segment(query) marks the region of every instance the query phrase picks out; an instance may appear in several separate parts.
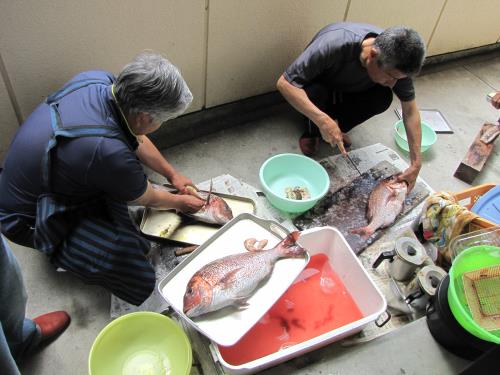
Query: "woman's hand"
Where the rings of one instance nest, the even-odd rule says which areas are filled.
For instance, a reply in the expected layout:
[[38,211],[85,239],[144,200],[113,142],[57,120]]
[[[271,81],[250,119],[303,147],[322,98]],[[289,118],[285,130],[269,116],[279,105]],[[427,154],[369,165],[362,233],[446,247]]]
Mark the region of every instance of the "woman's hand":
[[175,173],[170,179],[171,184],[180,192],[184,192],[186,187],[187,186],[194,186],[194,184],[191,179],[190,179],[183,175],[178,173]]
[[176,197],[175,208],[179,211],[186,213],[194,213],[198,211],[203,207],[206,202],[202,199],[192,195],[182,194],[177,194]]

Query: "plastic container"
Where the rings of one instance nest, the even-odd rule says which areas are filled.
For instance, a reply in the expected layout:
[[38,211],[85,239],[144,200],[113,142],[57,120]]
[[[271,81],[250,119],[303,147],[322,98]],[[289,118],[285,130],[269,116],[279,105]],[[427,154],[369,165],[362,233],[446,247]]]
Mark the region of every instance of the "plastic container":
[[449,247],[451,251],[452,260],[457,256],[463,251],[469,248],[474,246],[487,245],[496,246],[500,247],[500,226],[495,226],[497,227],[486,228],[471,232],[465,233],[454,238],[450,243]]
[[192,365],[192,352],[190,343],[187,336],[181,327],[171,319],[161,314],[150,312],[135,312],[123,316],[110,323],[99,333],[92,346],[89,357],[89,375],[123,375],[148,374],[153,375],[167,374],[189,375]]
[[[460,192],[454,193],[452,194],[455,199],[463,206],[470,210],[479,199],[490,190],[497,185],[493,183],[487,183],[485,184],[479,185],[465,190]],[[465,232],[470,232],[486,228],[494,227],[496,225],[494,223],[482,217],[478,217],[471,222]]]
[[[273,206],[285,212],[292,213],[301,213],[306,211],[313,207],[328,191],[330,184],[330,179],[325,169],[316,161],[308,157],[297,154],[278,154],[266,160],[261,167],[259,173],[259,177],[261,185],[266,197]],[[286,188],[300,187],[305,188],[309,191],[310,198],[300,200],[290,199],[286,197]]]
[[[423,121],[421,121],[422,136],[421,145],[421,153],[426,151],[435,143],[437,139],[437,135],[430,125]],[[394,125],[394,138],[398,146],[405,151],[409,153],[409,147],[407,138],[404,126],[403,120],[398,120]]]
[[500,226],[500,185],[498,185],[493,188],[480,197],[471,209],[471,211],[477,214],[483,218]]
[[475,336],[484,340],[500,344],[500,330],[490,332],[484,329],[476,323],[472,317],[472,314],[468,306],[463,284],[463,277],[464,273],[500,264],[500,247],[487,245],[482,245],[469,248],[463,251],[455,258],[449,271],[450,279],[450,285],[448,291],[448,301],[453,314],[462,327]]
[[[253,361],[241,365],[235,366],[226,362],[218,349],[216,344],[212,343],[211,347],[215,358],[228,374],[245,374],[254,373],[326,345],[361,331],[366,325],[376,320],[386,309],[386,300],[369,276],[341,233],[334,227],[321,227],[303,231],[298,241],[300,245],[307,249],[311,256],[322,253],[328,255],[331,266],[342,282],[362,313],[362,318],[306,341],[294,345]],[[308,303],[306,298],[303,303]]]

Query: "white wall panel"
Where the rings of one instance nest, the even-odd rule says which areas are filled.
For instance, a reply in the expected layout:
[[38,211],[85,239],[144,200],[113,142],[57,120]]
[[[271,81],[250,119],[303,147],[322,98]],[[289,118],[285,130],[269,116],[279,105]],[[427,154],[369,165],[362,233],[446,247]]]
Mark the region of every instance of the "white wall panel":
[[462,0],[448,0],[429,46],[430,53],[435,55],[472,48],[495,43],[498,40],[500,32],[500,0],[482,0],[478,1]]
[[[22,115],[27,116],[42,99],[79,71],[90,69],[105,69],[117,73],[135,55],[145,49],[154,49],[166,55],[180,68],[194,95],[194,101],[189,111],[222,104],[275,90],[275,82],[284,69],[296,58],[317,31],[328,23],[343,20],[348,5],[347,20],[372,23],[384,27],[401,24],[417,29],[426,41],[430,40],[428,56],[494,43],[500,36],[498,24],[498,0],[485,0],[474,2],[467,0],[386,0],[376,1],[354,0],[183,0],[146,0],[139,2],[132,0],[85,1],[69,0],[34,0],[12,1],[2,0],[0,7],[0,51]],[[0,113],[5,118],[11,114]]]
[[383,28],[400,25],[407,26],[417,30],[427,44],[434,28],[445,0],[388,0],[374,1],[352,0],[350,4],[346,20],[357,22],[364,22],[373,24]]
[[209,2],[208,62],[207,67],[207,107],[213,106],[276,90],[275,83],[288,64],[294,60],[320,28],[331,22],[343,20],[347,0],[315,0],[311,1],[293,0],[218,0]]
[[205,23],[206,17],[205,0],[146,0],[142,1],[128,0],[88,0],[84,1],[68,0],[38,0],[12,1],[2,0],[0,15],[0,49],[23,115],[27,116],[41,100],[75,74],[83,70],[94,69],[104,69],[116,73],[138,53],[145,49],[153,49],[166,55],[182,72],[190,87],[195,99],[190,110],[201,109],[204,89]]

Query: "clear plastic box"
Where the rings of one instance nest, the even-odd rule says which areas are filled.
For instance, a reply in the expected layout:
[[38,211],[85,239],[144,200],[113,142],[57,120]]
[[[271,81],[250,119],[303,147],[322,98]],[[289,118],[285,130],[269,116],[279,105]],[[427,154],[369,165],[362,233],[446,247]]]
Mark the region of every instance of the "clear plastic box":
[[474,246],[485,245],[500,246],[500,226],[496,226],[487,228],[463,234],[456,237],[451,241],[449,247],[451,250],[452,260],[461,252],[466,249]]

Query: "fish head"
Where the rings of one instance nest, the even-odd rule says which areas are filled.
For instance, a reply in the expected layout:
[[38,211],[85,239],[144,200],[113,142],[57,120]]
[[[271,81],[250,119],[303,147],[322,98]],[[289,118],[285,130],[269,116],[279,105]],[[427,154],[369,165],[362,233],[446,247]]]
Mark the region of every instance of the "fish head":
[[183,300],[183,312],[189,317],[195,317],[209,311],[212,301],[213,290],[211,285],[201,277],[197,275],[194,275],[187,285]]
[[221,224],[224,224],[233,219],[233,214],[231,209],[225,200],[217,196],[212,195],[207,203],[208,206],[217,222]]
[[383,183],[393,189],[403,190],[407,190],[408,188],[408,183],[406,180],[398,181],[398,178],[399,174],[396,174],[384,179]]

